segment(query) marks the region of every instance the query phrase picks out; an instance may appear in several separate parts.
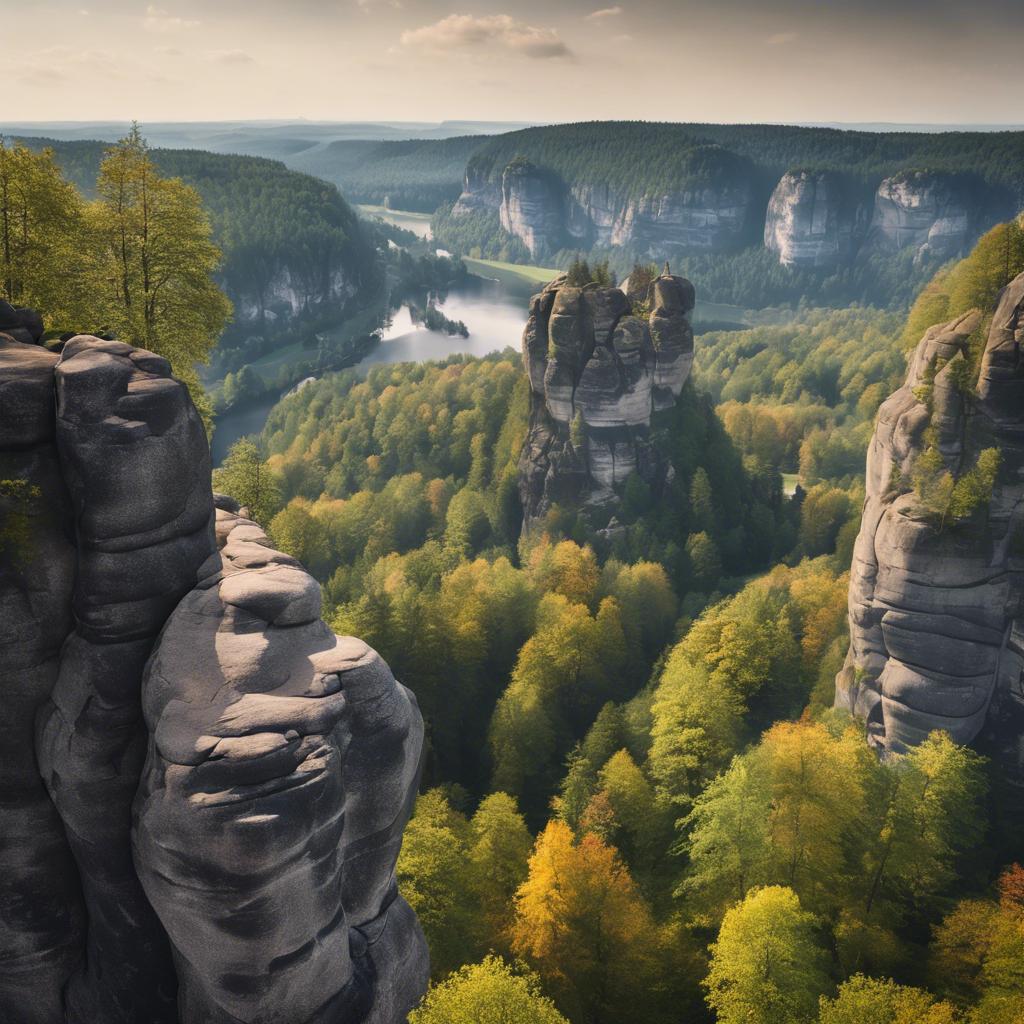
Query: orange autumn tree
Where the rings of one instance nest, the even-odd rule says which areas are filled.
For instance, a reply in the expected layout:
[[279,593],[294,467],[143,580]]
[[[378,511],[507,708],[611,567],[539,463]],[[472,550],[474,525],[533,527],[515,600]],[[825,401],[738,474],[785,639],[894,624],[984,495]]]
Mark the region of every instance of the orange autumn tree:
[[[675,1001],[668,989],[690,975],[682,961],[687,957],[673,930],[659,927],[617,852],[595,835],[587,834],[576,844],[572,830],[561,820],[552,820],[538,838],[530,863],[529,876],[518,892],[512,934],[512,950],[531,964],[560,1008],[576,1024],[607,1024],[632,1018],[637,1006],[644,1006],[646,1021],[659,1021],[658,1004]],[[675,1019],[667,1005],[665,1019]]]

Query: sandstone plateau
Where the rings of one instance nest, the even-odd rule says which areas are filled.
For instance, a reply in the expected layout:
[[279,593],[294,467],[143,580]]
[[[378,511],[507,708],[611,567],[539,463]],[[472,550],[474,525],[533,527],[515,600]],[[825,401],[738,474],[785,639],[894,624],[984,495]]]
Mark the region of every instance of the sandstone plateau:
[[[854,553],[849,594],[851,644],[846,664],[836,681],[836,704],[865,720],[870,743],[883,752],[901,752],[935,729],[946,729],[960,744],[981,740],[1019,777],[1024,765],[1024,553],[1024,329],[1024,278],[1022,274],[1003,289],[986,335],[977,337],[984,324],[980,312],[969,313],[927,332],[913,355],[905,384],[882,405],[868,453],[865,506]],[[935,444],[946,468],[956,479],[974,469],[983,450],[999,450],[999,470],[991,496],[963,520],[943,523],[924,513],[908,482],[927,444]],[[961,380],[973,338],[983,347],[977,386],[966,390]]]
[[423,726],[415,702],[376,654],[356,639],[335,637],[321,620],[319,585],[226,498],[214,509],[207,438],[185,386],[174,378],[165,359],[122,343],[77,335],[51,351],[40,343],[42,324],[34,313],[0,304],[0,674],[5,684],[0,790],[5,841],[0,847],[0,1021],[16,1024],[398,1024],[425,990],[428,970],[426,946],[414,916],[397,892],[393,867],[417,786]]

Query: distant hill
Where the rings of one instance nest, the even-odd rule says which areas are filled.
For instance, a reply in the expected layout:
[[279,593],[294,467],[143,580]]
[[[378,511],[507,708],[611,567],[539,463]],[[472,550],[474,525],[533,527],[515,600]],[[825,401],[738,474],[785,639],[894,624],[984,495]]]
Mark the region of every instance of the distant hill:
[[[270,159],[186,149],[155,149],[151,153],[161,172],[181,178],[198,190],[211,217],[215,239],[225,253],[221,279],[236,308],[236,319],[245,320],[275,306],[294,314],[327,305],[337,312],[354,293],[375,281],[380,271],[375,251],[354,211],[334,186]],[[65,176],[86,195],[91,196],[107,142],[92,140],[68,141],[27,137],[19,140],[33,148],[52,147]]]

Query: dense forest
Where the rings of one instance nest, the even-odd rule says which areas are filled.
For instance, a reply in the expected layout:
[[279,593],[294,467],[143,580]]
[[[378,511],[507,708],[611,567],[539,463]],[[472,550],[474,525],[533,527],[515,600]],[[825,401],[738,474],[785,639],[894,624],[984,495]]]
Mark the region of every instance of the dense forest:
[[[411,1020],[416,1024],[470,1024],[474,1006],[502,1005],[508,1021],[590,1024],[716,1020],[728,1024],[1013,1024],[1024,1016],[1024,869],[1013,863],[1022,841],[1020,796],[985,758],[937,732],[910,754],[879,762],[855,723],[831,708],[833,681],[847,648],[847,569],[859,518],[864,449],[877,407],[903,377],[907,340],[926,322],[991,304],[1007,277],[1024,269],[1024,230],[1015,222],[990,231],[969,258],[936,276],[908,317],[867,309],[803,312],[790,324],[705,333],[698,341],[696,380],[661,424],[679,478],[670,500],[653,507],[633,481],[623,493],[628,541],[594,531],[565,509],[528,537],[520,533],[515,464],[526,428],[527,384],[515,353],[375,368],[366,379],[333,374],[276,406],[261,444],[239,443],[219,478],[263,517],[275,542],[299,557],[321,578],[334,629],[366,637],[415,688],[429,727],[425,784],[399,860],[400,883],[429,936],[435,985]],[[781,472],[798,473],[802,486],[785,498]]]

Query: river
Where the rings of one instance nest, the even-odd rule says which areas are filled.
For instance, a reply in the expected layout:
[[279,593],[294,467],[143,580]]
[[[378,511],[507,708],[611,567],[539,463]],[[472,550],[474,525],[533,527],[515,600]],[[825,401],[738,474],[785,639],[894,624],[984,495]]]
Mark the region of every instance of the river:
[[[528,311],[526,300],[509,295],[498,282],[480,281],[463,290],[452,291],[437,306],[449,319],[464,321],[470,333],[468,338],[430,330],[413,322],[408,307],[404,305],[393,314],[391,324],[382,332],[380,344],[354,367],[357,373],[365,374],[374,365],[411,361],[440,360],[457,353],[481,356],[510,347],[518,350]],[[219,465],[232,444],[243,436],[260,433],[271,409],[281,397],[277,392],[242,408],[232,409],[218,417],[211,445],[213,465]]]

